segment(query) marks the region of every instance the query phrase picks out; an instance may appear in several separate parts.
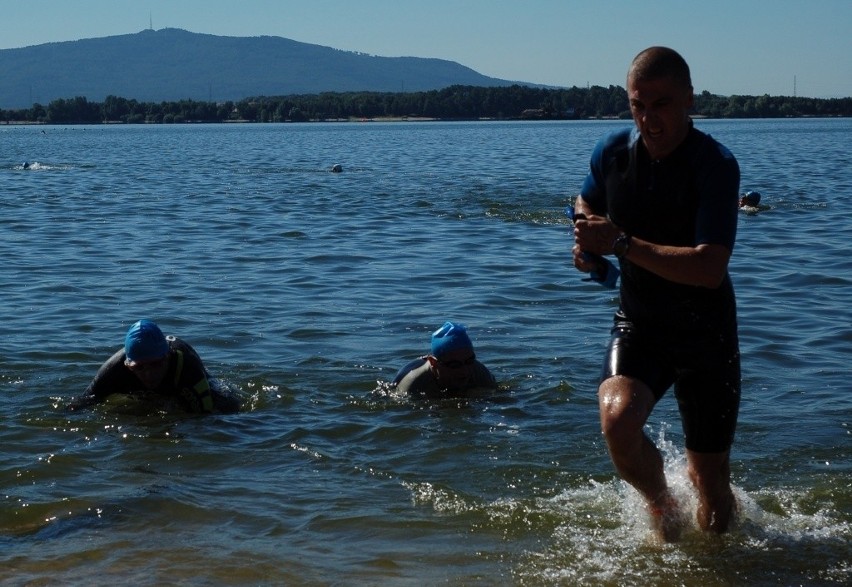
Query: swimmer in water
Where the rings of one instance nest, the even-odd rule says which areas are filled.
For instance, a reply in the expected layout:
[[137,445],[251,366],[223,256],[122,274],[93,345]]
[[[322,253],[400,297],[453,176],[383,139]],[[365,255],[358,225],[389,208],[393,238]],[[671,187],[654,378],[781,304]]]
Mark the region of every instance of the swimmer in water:
[[430,353],[405,366],[394,379],[397,389],[411,395],[432,398],[462,397],[477,389],[496,390],[496,381],[485,365],[478,361],[471,341],[464,325],[448,321],[432,334]]
[[210,377],[200,357],[189,344],[173,336],[166,337],[155,323],[149,320],[140,320],[131,326],[127,332],[124,346],[102,365],[83,395],[71,401],[67,409],[74,410],[101,402],[114,393],[119,393],[169,401],[173,401],[187,412],[198,413],[234,413],[239,411],[240,404],[237,398],[210,385]]
[[744,193],[740,198],[739,203],[739,208],[750,207],[755,208],[759,206],[761,195],[760,193],[755,191],[749,190]]

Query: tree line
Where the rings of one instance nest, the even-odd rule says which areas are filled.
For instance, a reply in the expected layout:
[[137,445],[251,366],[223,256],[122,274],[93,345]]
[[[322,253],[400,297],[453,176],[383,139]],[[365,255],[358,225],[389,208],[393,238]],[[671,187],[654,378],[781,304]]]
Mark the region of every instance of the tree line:
[[[275,97],[251,97],[239,101],[209,102],[190,100],[154,103],[108,95],[102,103],[88,101],[85,97],[53,100],[46,106],[36,103],[31,108],[16,110],[0,110],[0,122],[62,124],[228,122],[296,122],[388,118],[420,118],[450,120],[513,119],[554,119],[630,118],[626,91],[620,86],[552,89],[514,85],[506,87],[452,86],[444,89],[422,92],[330,92],[318,94]],[[695,96],[694,115],[712,118],[847,117],[852,116],[852,98],[824,99],[782,96],[718,96],[705,91]]]

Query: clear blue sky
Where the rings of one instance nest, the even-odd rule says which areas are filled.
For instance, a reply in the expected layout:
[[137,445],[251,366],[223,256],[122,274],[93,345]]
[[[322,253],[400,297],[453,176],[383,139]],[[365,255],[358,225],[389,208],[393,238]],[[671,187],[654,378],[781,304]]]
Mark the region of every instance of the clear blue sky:
[[310,0],[1,0],[0,5],[0,49],[133,33],[149,28],[173,28],[224,36],[275,36],[372,55],[432,57],[455,61],[491,77],[560,86],[625,85],[625,71],[634,54],[650,45],[669,45],[683,54],[691,66],[695,89],[722,95],[793,95],[815,97],[852,97],[852,0]]

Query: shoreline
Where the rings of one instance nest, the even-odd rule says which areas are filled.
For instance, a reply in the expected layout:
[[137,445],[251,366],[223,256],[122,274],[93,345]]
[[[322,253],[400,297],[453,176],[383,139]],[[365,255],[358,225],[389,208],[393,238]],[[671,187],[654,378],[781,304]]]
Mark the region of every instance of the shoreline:
[[[534,122],[597,121],[606,121],[621,120],[628,121],[632,119],[613,116],[578,118],[535,118],[513,117],[498,118],[494,117],[464,118],[419,117],[414,116],[390,116],[386,117],[371,117],[367,118],[359,117],[316,119],[301,121],[268,121],[264,122],[241,119],[207,121],[199,120],[186,120],[178,122],[127,122],[121,121],[79,122],[55,122],[16,120],[6,121],[0,121],[0,126],[88,126],[111,125],[188,125],[211,124],[300,124],[333,123],[383,123],[406,122],[488,122],[492,121],[503,122],[511,121]],[[696,120],[768,120],[837,119],[850,118],[849,116],[835,115],[818,116],[812,115],[800,116],[741,118],[712,117],[705,115],[695,114],[690,117]]]

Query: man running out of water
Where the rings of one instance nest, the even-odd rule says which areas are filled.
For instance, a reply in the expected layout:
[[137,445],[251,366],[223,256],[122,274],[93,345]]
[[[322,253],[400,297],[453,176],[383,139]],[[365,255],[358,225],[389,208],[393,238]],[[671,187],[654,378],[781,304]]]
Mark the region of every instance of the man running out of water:
[[738,220],[739,167],[735,158],[724,146],[694,127],[689,115],[694,99],[688,63],[676,52],[664,47],[651,47],[635,56],[627,75],[627,93],[635,127],[616,131],[602,139],[592,152],[590,168],[575,209],[586,217],[575,224],[574,266],[585,273],[595,269],[582,252],[617,256],[621,271],[620,304],[615,316],[598,391],[601,428],[617,473],[644,496],[656,530],[663,540],[676,540],[684,524],[679,505],[667,485],[661,453],[644,432],[645,424],[656,403],[673,384],[685,437],[688,472],[698,496],[697,522],[702,529],[721,533],[728,529],[736,506],[730,483],[730,449],[734,438],[740,400],[740,359],[734,291],[728,271]]
[[236,413],[240,406],[238,398],[211,385],[210,376],[196,351],[186,342],[173,336],[166,337],[155,322],[143,319],[133,324],[127,332],[124,347],[115,352],[101,367],[83,395],[73,400],[67,408],[74,410],[104,401],[109,396],[116,393],[134,395],[159,402],[166,405],[173,403],[183,410],[193,413]]
[[399,390],[414,396],[420,396],[432,399],[467,396],[478,390],[496,390],[496,382],[492,374],[477,358],[466,328],[463,324],[448,321],[432,334],[430,353],[406,365],[396,376],[393,382]]

